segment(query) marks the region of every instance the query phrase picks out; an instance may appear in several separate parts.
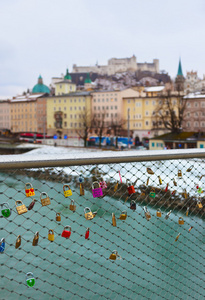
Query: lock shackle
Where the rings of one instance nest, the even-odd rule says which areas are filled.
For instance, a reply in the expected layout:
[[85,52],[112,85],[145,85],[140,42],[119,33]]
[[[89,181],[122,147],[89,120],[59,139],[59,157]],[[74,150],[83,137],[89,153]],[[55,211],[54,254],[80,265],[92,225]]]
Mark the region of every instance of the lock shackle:
[[157,212],[161,212],[161,209],[159,208],[158,207]]
[[72,198],[71,201],[71,205],[74,205],[75,202]]
[[43,199],[47,198],[48,196],[49,195],[45,192],[42,192],[40,195],[40,200],[42,200],[42,194],[43,195],[47,196],[44,198]]
[[179,221],[180,220],[184,221],[183,217],[179,217]]
[[63,186],[63,191],[65,191],[65,187],[69,190],[70,190],[70,186],[66,184]]
[[197,204],[200,204],[201,202],[202,201],[197,201]]
[[126,184],[128,187],[133,185],[131,181],[128,179],[126,180]]
[[33,187],[31,183],[26,183],[25,186],[25,190],[27,186],[30,186],[32,189]]
[[112,253],[113,254],[117,255],[116,256],[116,259],[121,260],[122,258],[118,253],[118,251],[117,250],[113,250]]
[[16,241],[21,240],[21,235],[18,235],[16,239]]
[[16,202],[15,200],[15,204],[17,207],[17,203],[21,203],[23,206],[23,202],[21,200],[17,200]]
[[48,234],[54,234],[54,231],[51,229],[49,229],[48,232]]
[[9,202],[3,202],[5,203],[0,204],[2,207],[5,206],[7,206],[9,209],[10,207],[8,203]]
[[66,225],[64,228],[64,231],[67,227],[71,233],[71,226]]
[[26,281],[28,278],[28,276],[30,276],[34,278],[34,276],[32,272],[28,272],[26,275]]
[[135,200],[131,200],[130,204],[134,203],[135,205],[136,201]]
[[151,192],[155,192],[155,188],[151,188]]
[[61,213],[57,212],[56,215],[56,216],[60,216]]
[[91,212],[91,210],[89,207],[85,207],[84,209],[84,213],[86,213],[86,210],[90,210],[88,211]]
[[125,210],[120,213],[123,214],[127,215],[127,210],[126,212]]
[[98,188],[100,188],[100,183],[98,181],[94,181],[92,184],[92,189],[94,189],[94,185],[97,183],[98,184]]
[[143,208],[146,214],[148,211],[146,206],[145,205]]
[[84,182],[84,178],[83,178],[82,174],[80,174],[78,179],[79,183],[83,183]]
[[38,231],[34,234],[34,238],[39,238],[39,232]]
[[2,238],[0,241],[0,245],[3,243],[5,243],[5,238]]

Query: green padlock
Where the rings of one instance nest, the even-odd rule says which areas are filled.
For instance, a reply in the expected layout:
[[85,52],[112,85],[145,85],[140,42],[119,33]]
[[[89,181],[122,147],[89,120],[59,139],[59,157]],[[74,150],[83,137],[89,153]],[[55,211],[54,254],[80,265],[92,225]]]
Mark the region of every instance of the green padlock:
[[34,276],[32,272],[28,272],[26,275],[26,282],[28,287],[33,287],[35,284],[35,280]]
[[4,202],[6,203],[1,204],[2,207],[8,207],[3,209],[2,208],[1,212],[3,216],[3,217],[8,218],[11,214],[11,210],[8,203]]

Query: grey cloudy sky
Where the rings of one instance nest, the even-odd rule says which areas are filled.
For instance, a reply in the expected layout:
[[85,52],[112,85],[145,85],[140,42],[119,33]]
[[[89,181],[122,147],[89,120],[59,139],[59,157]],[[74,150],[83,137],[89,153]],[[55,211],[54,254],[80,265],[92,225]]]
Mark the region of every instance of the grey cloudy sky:
[[67,67],[72,71],[72,65],[94,65],[97,60],[99,64],[107,64],[108,59],[114,57],[129,57],[135,54],[138,62],[152,62],[153,58],[158,58],[160,62],[160,70],[166,70],[172,77],[176,75],[180,55],[181,57],[184,76],[187,71],[196,70],[201,78],[205,72],[204,46],[205,42],[205,0],[102,0],[0,0],[0,87],[0,97],[13,96],[35,86],[39,74],[41,74],[45,84],[49,85],[52,77],[57,77],[64,73]]

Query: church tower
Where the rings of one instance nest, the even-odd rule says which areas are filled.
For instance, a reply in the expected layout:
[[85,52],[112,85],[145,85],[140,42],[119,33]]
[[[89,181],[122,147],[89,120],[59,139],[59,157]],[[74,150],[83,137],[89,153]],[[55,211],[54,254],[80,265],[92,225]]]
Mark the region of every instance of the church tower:
[[179,92],[184,91],[184,85],[185,79],[183,75],[181,61],[181,57],[179,60],[178,72],[175,80],[175,89]]

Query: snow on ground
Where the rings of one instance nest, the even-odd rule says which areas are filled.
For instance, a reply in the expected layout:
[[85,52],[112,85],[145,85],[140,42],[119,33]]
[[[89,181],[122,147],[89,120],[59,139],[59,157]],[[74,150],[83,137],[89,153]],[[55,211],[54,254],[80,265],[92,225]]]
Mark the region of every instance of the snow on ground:
[[[129,180],[133,183],[137,180],[135,187],[146,184],[148,178],[149,176],[149,185],[152,186],[164,189],[168,182],[170,191],[176,190],[176,192],[181,193],[186,190],[191,196],[200,196],[197,191],[196,186],[198,185],[204,189],[205,189],[203,182],[205,177],[205,163],[204,160],[198,159],[194,159],[190,160],[178,160],[156,161],[130,163],[108,164],[98,165],[98,168],[103,175],[103,180],[110,180],[114,182],[120,181],[119,170],[122,176],[122,180],[125,184]],[[101,149],[77,148],[68,147],[70,148],[49,146],[42,145],[42,146],[21,155],[56,155],[56,158],[63,154],[75,154],[75,156],[81,153],[96,152],[101,152]],[[94,166],[92,165],[86,165],[88,166],[68,167],[63,168],[64,172],[69,175],[78,176],[81,174],[85,177],[89,178],[92,174],[90,173]],[[150,175],[145,171],[148,166],[154,171],[154,175]],[[181,170],[182,174],[182,178],[178,178],[178,170]],[[106,154],[113,156],[113,151],[106,151]],[[159,176],[161,177],[163,184],[159,186]],[[191,172],[187,172],[188,167],[192,167]],[[177,181],[177,186],[174,186],[173,180]],[[62,169],[62,168],[55,168],[56,172]],[[136,151],[133,151],[133,155],[136,155]],[[202,174],[204,177],[200,179]]]

